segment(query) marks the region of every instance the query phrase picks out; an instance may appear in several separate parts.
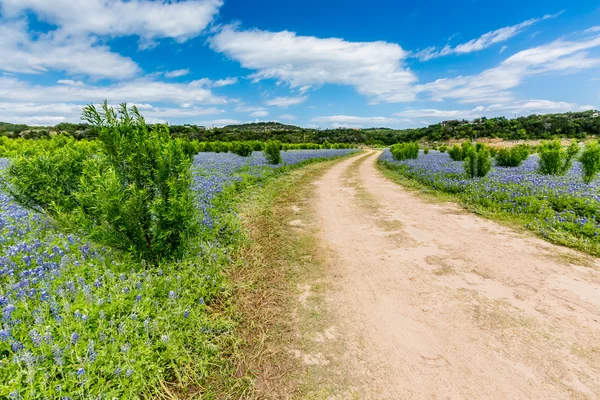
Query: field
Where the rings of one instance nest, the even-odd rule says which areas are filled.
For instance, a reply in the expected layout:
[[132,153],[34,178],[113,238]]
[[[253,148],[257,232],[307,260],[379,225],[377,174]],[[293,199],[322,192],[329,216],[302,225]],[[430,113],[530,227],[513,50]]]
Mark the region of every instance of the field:
[[504,218],[513,219],[551,241],[581,249],[595,255],[600,255],[600,182],[597,180],[587,184],[583,182],[581,164],[577,161],[565,176],[543,175],[538,172],[539,157],[533,154],[519,167],[507,168],[495,166],[486,178],[467,179],[462,162],[452,161],[448,154],[435,151],[425,154],[421,153],[417,160],[395,161],[388,150],[381,155],[380,163],[383,167],[430,188],[455,195],[468,208],[483,214]]
[[[152,397],[174,391],[189,395],[214,396],[212,378],[220,367],[227,373],[222,354],[235,339],[230,334],[234,323],[223,309],[227,301],[229,287],[223,271],[231,265],[231,251],[242,237],[233,208],[235,196],[223,196],[235,184],[256,181],[314,161],[347,155],[355,150],[306,150],[282,152],[283,166],[268,165],[262,153],[255,153],[247,158],[228,153],[202,153],[193,158],[193,185],[202,219],[202,238],[190,248],[182,260],[162,263],[156,266],[146,264],[122,252],[104,247],[61,232],[48,218],[19,206],[6,193],[0,193],[0,346],[0,398],[134,398],[140,395]],[[9,161],[0,158],[0,169],[6,168]]]

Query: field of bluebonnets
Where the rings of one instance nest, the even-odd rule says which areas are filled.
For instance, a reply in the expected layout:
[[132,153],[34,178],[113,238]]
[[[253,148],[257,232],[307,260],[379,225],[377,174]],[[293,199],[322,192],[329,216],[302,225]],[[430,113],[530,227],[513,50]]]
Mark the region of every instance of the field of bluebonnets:
[[483,214],[516,218],[530,229],[554,242],[575,247],[600,256],[600,181],[594,180],[588,184],[584,183],[581,163],[576,161],[565,175],[548,175],[539,173],[539,156],[535,154],[528,157],[519,167],[502,167],[495,165],[486,177],[470,179],[466,176],[463,162],[452,160],[448,153],[433,150],[425,154],[422,150],[418,158],[400,161],[394,160],[390,151],[386,149],[380,158],[380,163],[403,176],[417,181],[433,189],[457,195],[463,204],[470,209]]
[[[178,390],[190,386],[197,392],[211,398],[212,383],[205,379],[219,364],[219,353],[231,340],[232,321],[217,312],[229,288],[222,272],[230,260],[231,243],[236,239],[223,235],[224,230],[240,234],[232,227],[231,199],[220,195],[233,183],[277,173],[289,166],[345,155],[354,150],[301,150],[282,152],[283,165],[268,165],[262,152],[255,152],[248,158],[229,153],[202,153],[195,156],[193,163],[193,188],[202,221],[202,234],[181,260],[148,264],[121,251],[102,246],[60,231],[50,218],[20,206],[6,193],[0,193],[0,398],[99,399],[153,397],[174,387]],[[10,160],[0,158],[0,170],[6,170]]]

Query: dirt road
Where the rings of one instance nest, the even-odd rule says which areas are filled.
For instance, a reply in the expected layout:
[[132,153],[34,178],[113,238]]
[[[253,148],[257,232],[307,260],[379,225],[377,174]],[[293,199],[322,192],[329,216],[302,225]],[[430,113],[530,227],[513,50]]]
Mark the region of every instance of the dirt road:
[[600,394],[600,263],[595,259],[475,216],[452,204],[436,202],[387,180],[376,168],[377,152],[370,152],[337,164],[318,180],[314,204],[324,250],[331,253],[325,306],[334,316],[330,339],[343,343],[344,350],[323,351],[308,360],[326,370],[334,364],[342,366],[351,383],[345,392],[329,398],[394,399],[532,399],[597,398]]

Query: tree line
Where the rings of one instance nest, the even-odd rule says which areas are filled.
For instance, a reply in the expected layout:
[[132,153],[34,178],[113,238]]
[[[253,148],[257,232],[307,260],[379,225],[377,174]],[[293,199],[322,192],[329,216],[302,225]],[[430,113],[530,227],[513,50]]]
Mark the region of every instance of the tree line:
[[[562,137],[581,139],[591,136],[600,136],[600,118],[595,110],[560,114],[532,115],[511,119],[503,117],[487,118],[483,117],[471,121],[465,120],[450,120],[420,128],[410,129],[371,128],[367,129],[307,129],[291,125],[286,125],[274,122],[266,122],[226,126],[222,128],[209,128],[191,124],[170,126],[171,135],[176,138],[186,138],[193,141],[208,142],[225,142],[278,140],[284,143],[359,143],[373,145],[391,145],[397,143],[419,141],[435,142],[453,139],[488,138],[499,138],[509,140],[549,139]],[[57,132],[69,135],[79,140],[95,138],[94,130],[87,124],[62,123],[52,127],[31,127],[21,124],[0,123],[0,135],[12,138],[40,139],[49,137]]]

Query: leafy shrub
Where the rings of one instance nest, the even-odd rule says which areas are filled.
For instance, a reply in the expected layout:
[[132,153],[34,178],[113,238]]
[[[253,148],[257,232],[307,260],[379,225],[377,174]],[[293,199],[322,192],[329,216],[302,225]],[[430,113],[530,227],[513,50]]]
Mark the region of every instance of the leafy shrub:
[[504,148],[499,150],[496,156],[496,162],[498,166],[505,167],[517,167],[521,165],[528,158],[529,154],[529,147],[526,145],[519,145],[509,149]]
[[563,175],[567,173],[572,166],[573,160],[579,151],[579,147],[576,142],[572,142],[570,146],[565,150],[561,144],[560,141],[556,140],[551,142],[546,142],[541,145],[539,149],[539,154],[540,158],[538,171],[542,174],[551,175]]
[[281,150],[281,142],[272,140],[266,142],[264,149],[264,153],[268,163],[273,164],[280,164],[282,161],[280,152]]
[[444,152],[448,151],[448,147],[445,145],[440,145],[438,149],[441,153],[446,153]]
[[400,161],[410,159],[417,159],[419,154],[419,147],[417,143],[401,143],[390,146],[390,150],[394,159]]
[[189,238],[198,231],[197,211],[191,189],[192,176],[190,169],[192,160],[179,141],[172,138],[166,125],[148,126],[135,106],[130,111],[124,103],[117,113],[105,103],[100,112],[93,106],[84,107],[83,116],[97,131],[101,151],[92,155],[68,145],[54,154],[43,153],[14,160],[7,173],[10,188],[18,202],[42,210],[52,217],[65,229],[105,245],[131,252],[136,256],[154,263],[164,259],[181,257]]
[[476,177],[484,177],[488,174],[491,169],[492,164],[490,155],[489,151],[484,148],[477,150],[472,147],[465,152],[464,167],[468,177],[472,179]]
[[330,149],[332,148],[332,144],[328,141],[325,141],[322,146],[323,149]]
[[249,157],[252,153],[252,148],[248,143],[244,142],[236,142],[232,147],[232,151],[233,153],[243,157]]
[[464,155],[462,147],[458,145],[455,145],[449,149],[448,152],[449,155],[453,161],[463,161],[464,159]]
[[593,181],[600,170],[600,143],[597,141],[589,141],[586,145],[584,150],[580,158],[580,161],[582,165],[583,173],[583,179],[585,183],[589,183]]

